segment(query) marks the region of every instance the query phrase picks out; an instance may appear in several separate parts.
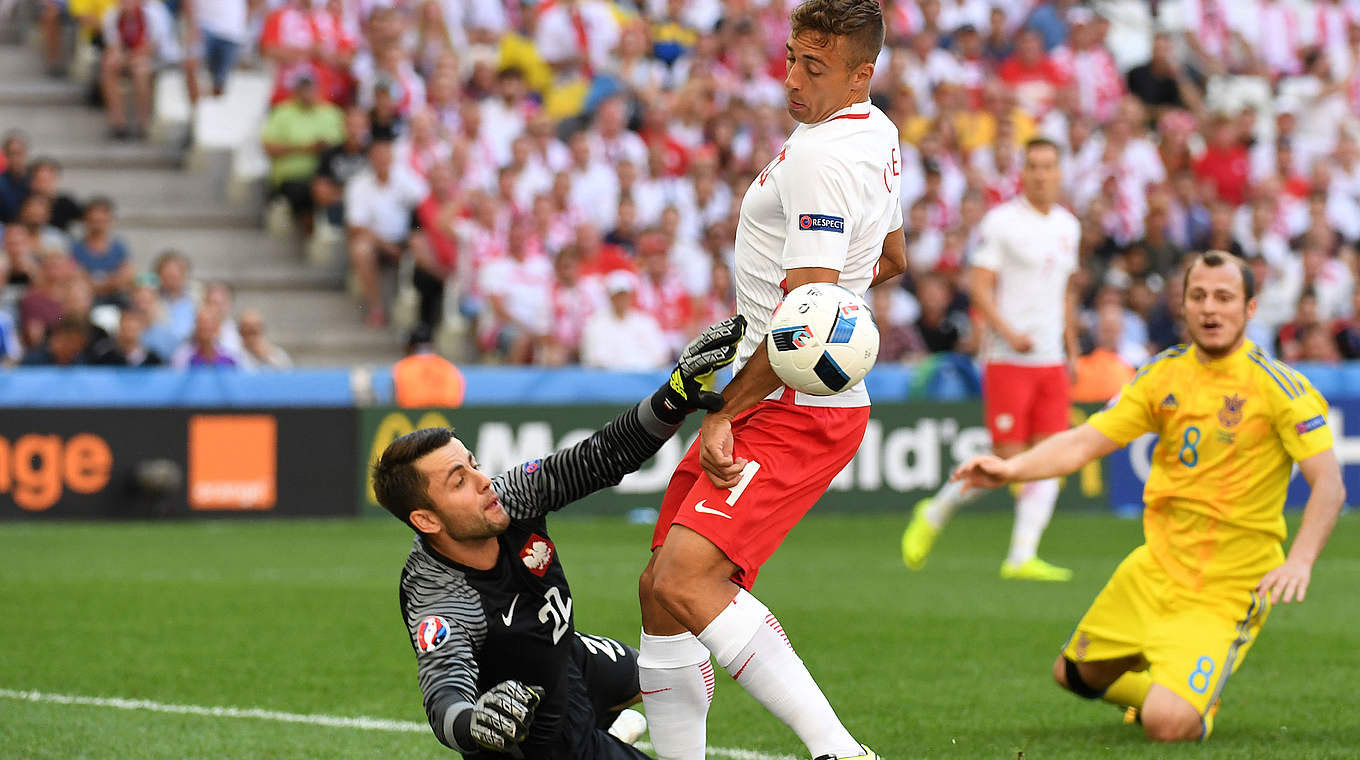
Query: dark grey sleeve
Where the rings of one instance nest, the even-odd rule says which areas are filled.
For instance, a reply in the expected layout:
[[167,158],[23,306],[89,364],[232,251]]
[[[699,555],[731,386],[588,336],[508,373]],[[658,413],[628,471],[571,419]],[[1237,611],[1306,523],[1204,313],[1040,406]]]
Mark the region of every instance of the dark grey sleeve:
[[680,426],[661,421],[656,415],[648,399],[626,410],[584,441],[561,451],[511,469],[493,478],[493,487],[510,517],[517,519],[532,519],[558,509],[597,490],[617,485],[624,476],[637,470],[660,449]]
[[402,608],[417,660],[417,676],[429,722],[437,740],[460,753],[479,750],[467,735],[469,712],[478,697],[477,684],[479,669],[476,656],[486,635],[487,625],[477,592],[461,580],[452,584],[444,577],[439,584],[425,580],[420,574],[407,572],[403,577],[401,587]]

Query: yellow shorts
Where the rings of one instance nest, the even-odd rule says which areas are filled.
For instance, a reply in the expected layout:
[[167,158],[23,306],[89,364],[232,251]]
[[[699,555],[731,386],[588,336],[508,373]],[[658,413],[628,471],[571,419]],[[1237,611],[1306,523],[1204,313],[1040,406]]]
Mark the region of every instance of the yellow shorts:
[[1173,582],[1145,546],[1140,546],[1124,559],[1077,626],[1063,649],[1063,656],[1077,662],[1107,660],[1139,655],[1147,662],[1152,680],[1192,703],[1203,717],[1216,704],[1229,677],[1239,666],[1256,639],[1271,607],[1267,598],[1257,595],[1253,586],[1238,583],[1211,585],[1197,591]]

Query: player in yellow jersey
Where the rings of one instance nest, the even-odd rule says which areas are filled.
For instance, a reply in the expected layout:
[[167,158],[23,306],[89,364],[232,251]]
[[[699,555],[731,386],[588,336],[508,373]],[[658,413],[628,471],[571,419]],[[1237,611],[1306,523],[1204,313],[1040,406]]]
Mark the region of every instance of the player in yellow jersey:
[[[1149,431],[1160,434],[1144,496],[1144,543],[1125,558],[1075,629],[1052,668],[1057,684],[1080,696],[1138,709],[1147,736],[1164,742],[1208,738],[1222,688],[1254,642],[1273,604],[1304,599],[1313,564],[1331,533],[1346,496],[1323,400],[1302,375],[1265,355],[1244,336],[1244,327],[1257,308],[1251,271],[1240,259],[1218,251],[1199,256],[1185,272],[1184,312],[1193,345],[1170,348],[1144,367],[1107,409],[1015,458],[977,457],[960,466],[953,477],[974,488],[1069,474]],[[1287,559],[1281,545],[1287,533],[1282,508],[1295,461],[1312,490]]]

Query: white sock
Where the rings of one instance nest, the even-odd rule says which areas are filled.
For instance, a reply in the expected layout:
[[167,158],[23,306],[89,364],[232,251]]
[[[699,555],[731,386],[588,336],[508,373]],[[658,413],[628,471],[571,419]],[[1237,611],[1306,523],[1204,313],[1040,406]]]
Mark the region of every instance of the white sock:
[[709,652],[694,635],[688,632],[672,636],[651,636],[644,631],[641,636],[638,661],[640,686],[653,749],[661,760],[704,760],[706,748],[706,716],[713,696],[714,674]]
[[949,481],[940,490],[929,503],[925,511],[925,516],[932,526],[938,530],[943,528],[956,511],[961,507],[973,501],[986,491],[986,489],[970,489],[964,493],[964,484],[960,481]]
[[1025,483],[1022,487],[1016,505],[1016,514],[1010,548],[1007,560],[1012,565],[1023,564],[1036,556],[1039,543],[1053,513],[1059,490],[1058,478]]
[[792,729],[806,745],[813,758],[829,754],[846,757],[862,754],[861,747],[844,727],[803,663],[792,647],[777,620],[762,603],[742,588],[731,603],[699,635],[699,639],[734,679],[768,710]]

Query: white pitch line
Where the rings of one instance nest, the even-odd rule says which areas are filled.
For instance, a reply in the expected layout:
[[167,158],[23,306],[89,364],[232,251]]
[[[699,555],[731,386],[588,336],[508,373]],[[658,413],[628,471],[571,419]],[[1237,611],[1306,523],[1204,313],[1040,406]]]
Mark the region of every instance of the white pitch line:
[[[428,724],[409,721],[363,717],[349,717],[319,714],[299,714],[253,708],[220,707],[163,703],[150,700],[58,694],[46,692],[0,689],[0,698],[39,703],[99,707],[223,718],[248,718],[340,728],[412,733],[425,733],[430,731]],[[709,746],[707,754],[728,760],[796,760],[792,756],[768,754],[752,750]],[[650,745],[641,741],[637,746],[650,750]]]

